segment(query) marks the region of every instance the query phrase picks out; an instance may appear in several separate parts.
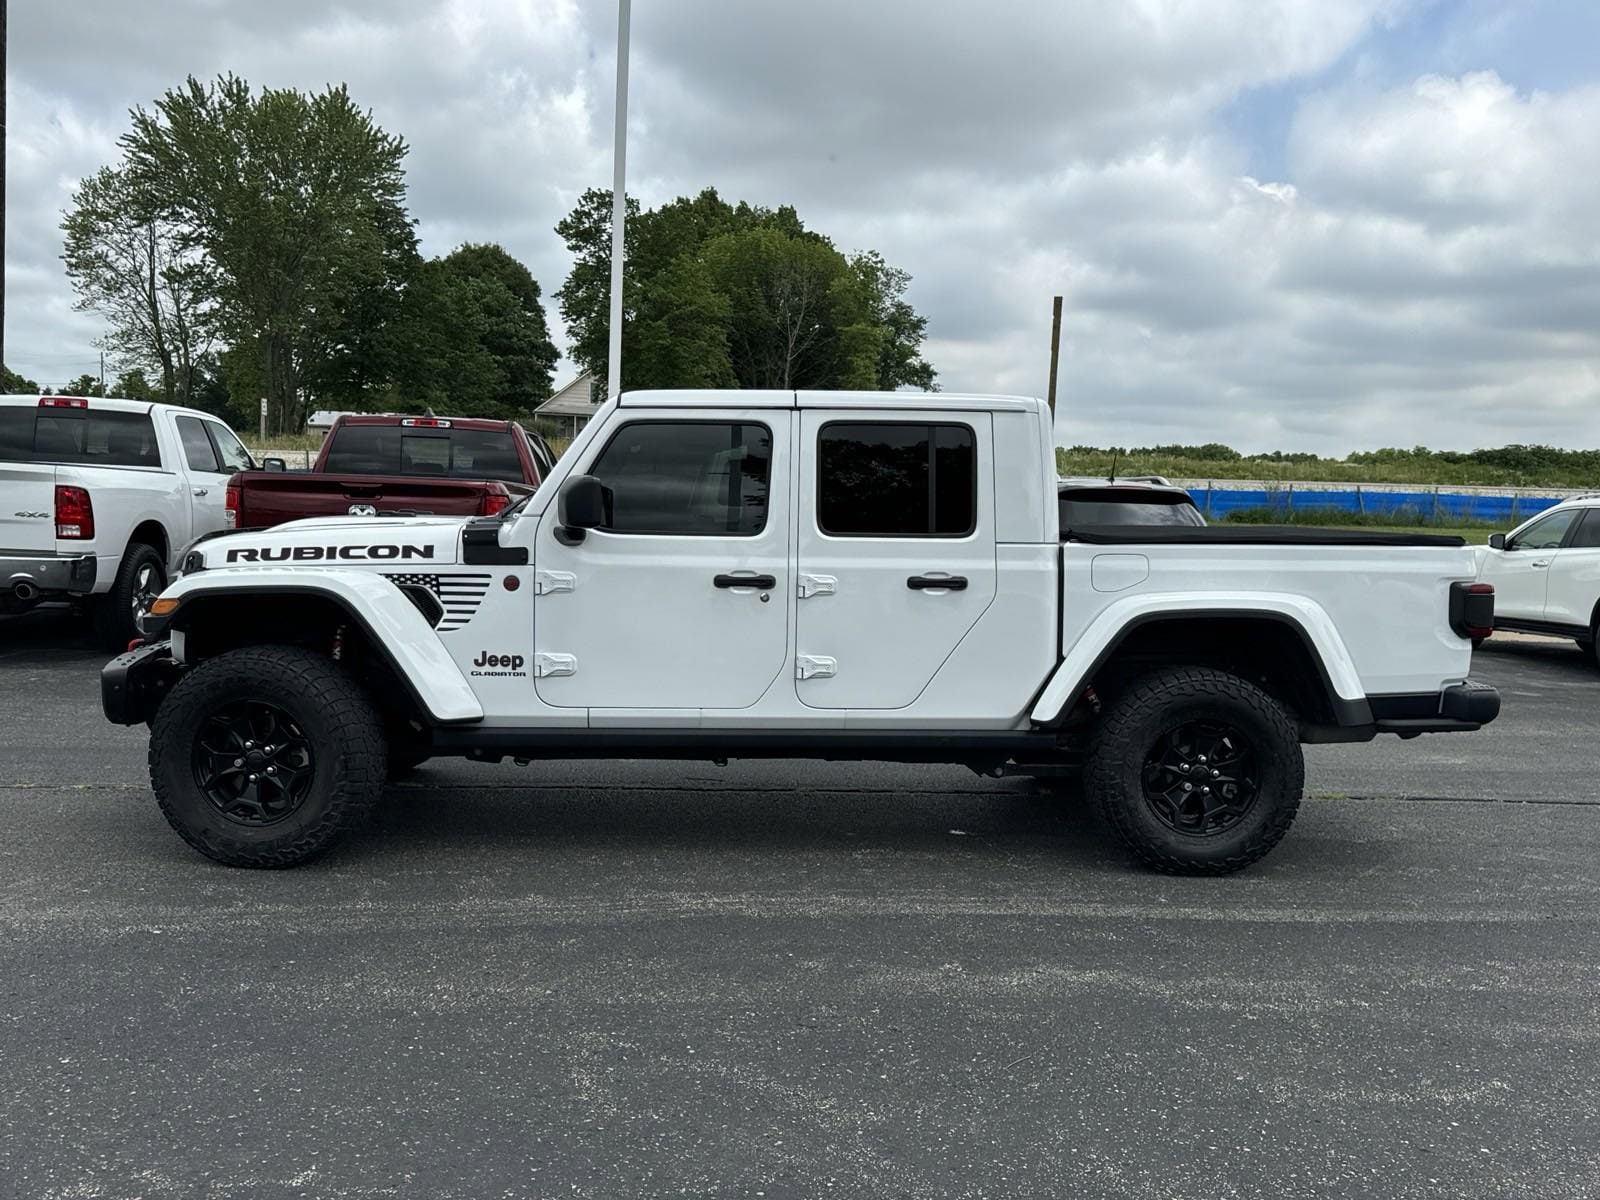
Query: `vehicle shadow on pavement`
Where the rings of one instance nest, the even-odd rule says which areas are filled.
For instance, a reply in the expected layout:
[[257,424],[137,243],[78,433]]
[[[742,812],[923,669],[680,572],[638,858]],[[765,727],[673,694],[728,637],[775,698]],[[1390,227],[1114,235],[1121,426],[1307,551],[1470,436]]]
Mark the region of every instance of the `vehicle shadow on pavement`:
[[1496,634],[1474,652],[1474,670],[1478,669],[1485,658],[1496,664],[1538,666],[1552,668],[1577,677],[1600,683],[1600,674],[1580,647],[1571,639],[1502,633]]
[[91,626],[87,619],[63,606],[44,606],[18,614],[0,615],[0,663],[14,663],[77,661],[103,663],[113,656],[97,649],[91,639]]
[[974,782],[969,790],[911,787],[902,792],[775,786],[637,784],[504,787],[430,786],[420,778],[415,785],[389,788],[370,828],[343,853],[365,855],[402,845],[491,844],[500,849],[546,847],[566,853],[585,848],[614,853],[695,848],[716,850],[925,852],[936,847],[942,852],[1043,856],[1059,861],[1063,853],[1093,862],[1123,853],[1082,799],[1053,795],[1024,780]]

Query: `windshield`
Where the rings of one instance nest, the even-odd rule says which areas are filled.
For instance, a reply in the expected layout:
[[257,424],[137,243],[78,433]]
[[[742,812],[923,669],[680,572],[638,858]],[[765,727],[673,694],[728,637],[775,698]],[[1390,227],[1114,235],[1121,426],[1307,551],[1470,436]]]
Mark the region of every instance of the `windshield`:
[[1061,529],[1099,526],[1167,526],[1200,527],[1206,525],[1202,515],[1184,493],[1109,489],[1063,493],[1059,496]]

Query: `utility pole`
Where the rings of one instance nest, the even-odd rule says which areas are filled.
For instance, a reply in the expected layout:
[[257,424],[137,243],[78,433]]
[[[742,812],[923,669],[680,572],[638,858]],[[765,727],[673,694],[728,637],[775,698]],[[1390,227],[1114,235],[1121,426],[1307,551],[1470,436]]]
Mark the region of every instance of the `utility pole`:
[[1053,419],[1056,411],[1058,367],[1063,301],[1063,296],[1056,295],[1053,301],[1053,313],[1048,392],[1047,402]]
[[613,197],[607,399],[615,398],[621,391],[621,368],[623,309],[624,229],[626,214],[625,169],[627,105],[628,50],[631,0],[619,0],[616,70]]

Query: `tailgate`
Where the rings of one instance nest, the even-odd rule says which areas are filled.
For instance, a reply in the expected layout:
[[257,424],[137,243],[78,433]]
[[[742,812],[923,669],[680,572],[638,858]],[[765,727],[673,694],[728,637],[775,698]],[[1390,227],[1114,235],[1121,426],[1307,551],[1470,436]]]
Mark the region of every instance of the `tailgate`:
[[242,492],[239,524],[243,527],[264,527],[310,517],[358,515],[437,515],[470,516],[481,513],[486,492],[497,486],[482,482],[450,479],[427,480],[413,477],[347,476],[306,473],[250,472],[238,477]]
[[53,553],[56,549],[54,506],[55,465],[0,461],[0,553],[13,551]]

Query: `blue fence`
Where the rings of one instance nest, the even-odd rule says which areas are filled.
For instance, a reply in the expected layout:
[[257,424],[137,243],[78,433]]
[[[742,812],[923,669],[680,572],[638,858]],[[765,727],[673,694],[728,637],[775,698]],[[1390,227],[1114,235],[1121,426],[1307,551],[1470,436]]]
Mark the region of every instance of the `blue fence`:
[[1438,522],[1444,525],[1456,520],[1491,522],[1509,528],[1562,500],[1556,495],[1472,493],[1426,490],[1378,489],[1354,486],[1342,490],[1288,486],[1274,488],[1188,486],[1187,490],[1208,520],[1222,520],[1231,512],[1241,509],[1272,507],[1283,513],[1316,509],[1334,509],[1396,518],[1396,523]]

